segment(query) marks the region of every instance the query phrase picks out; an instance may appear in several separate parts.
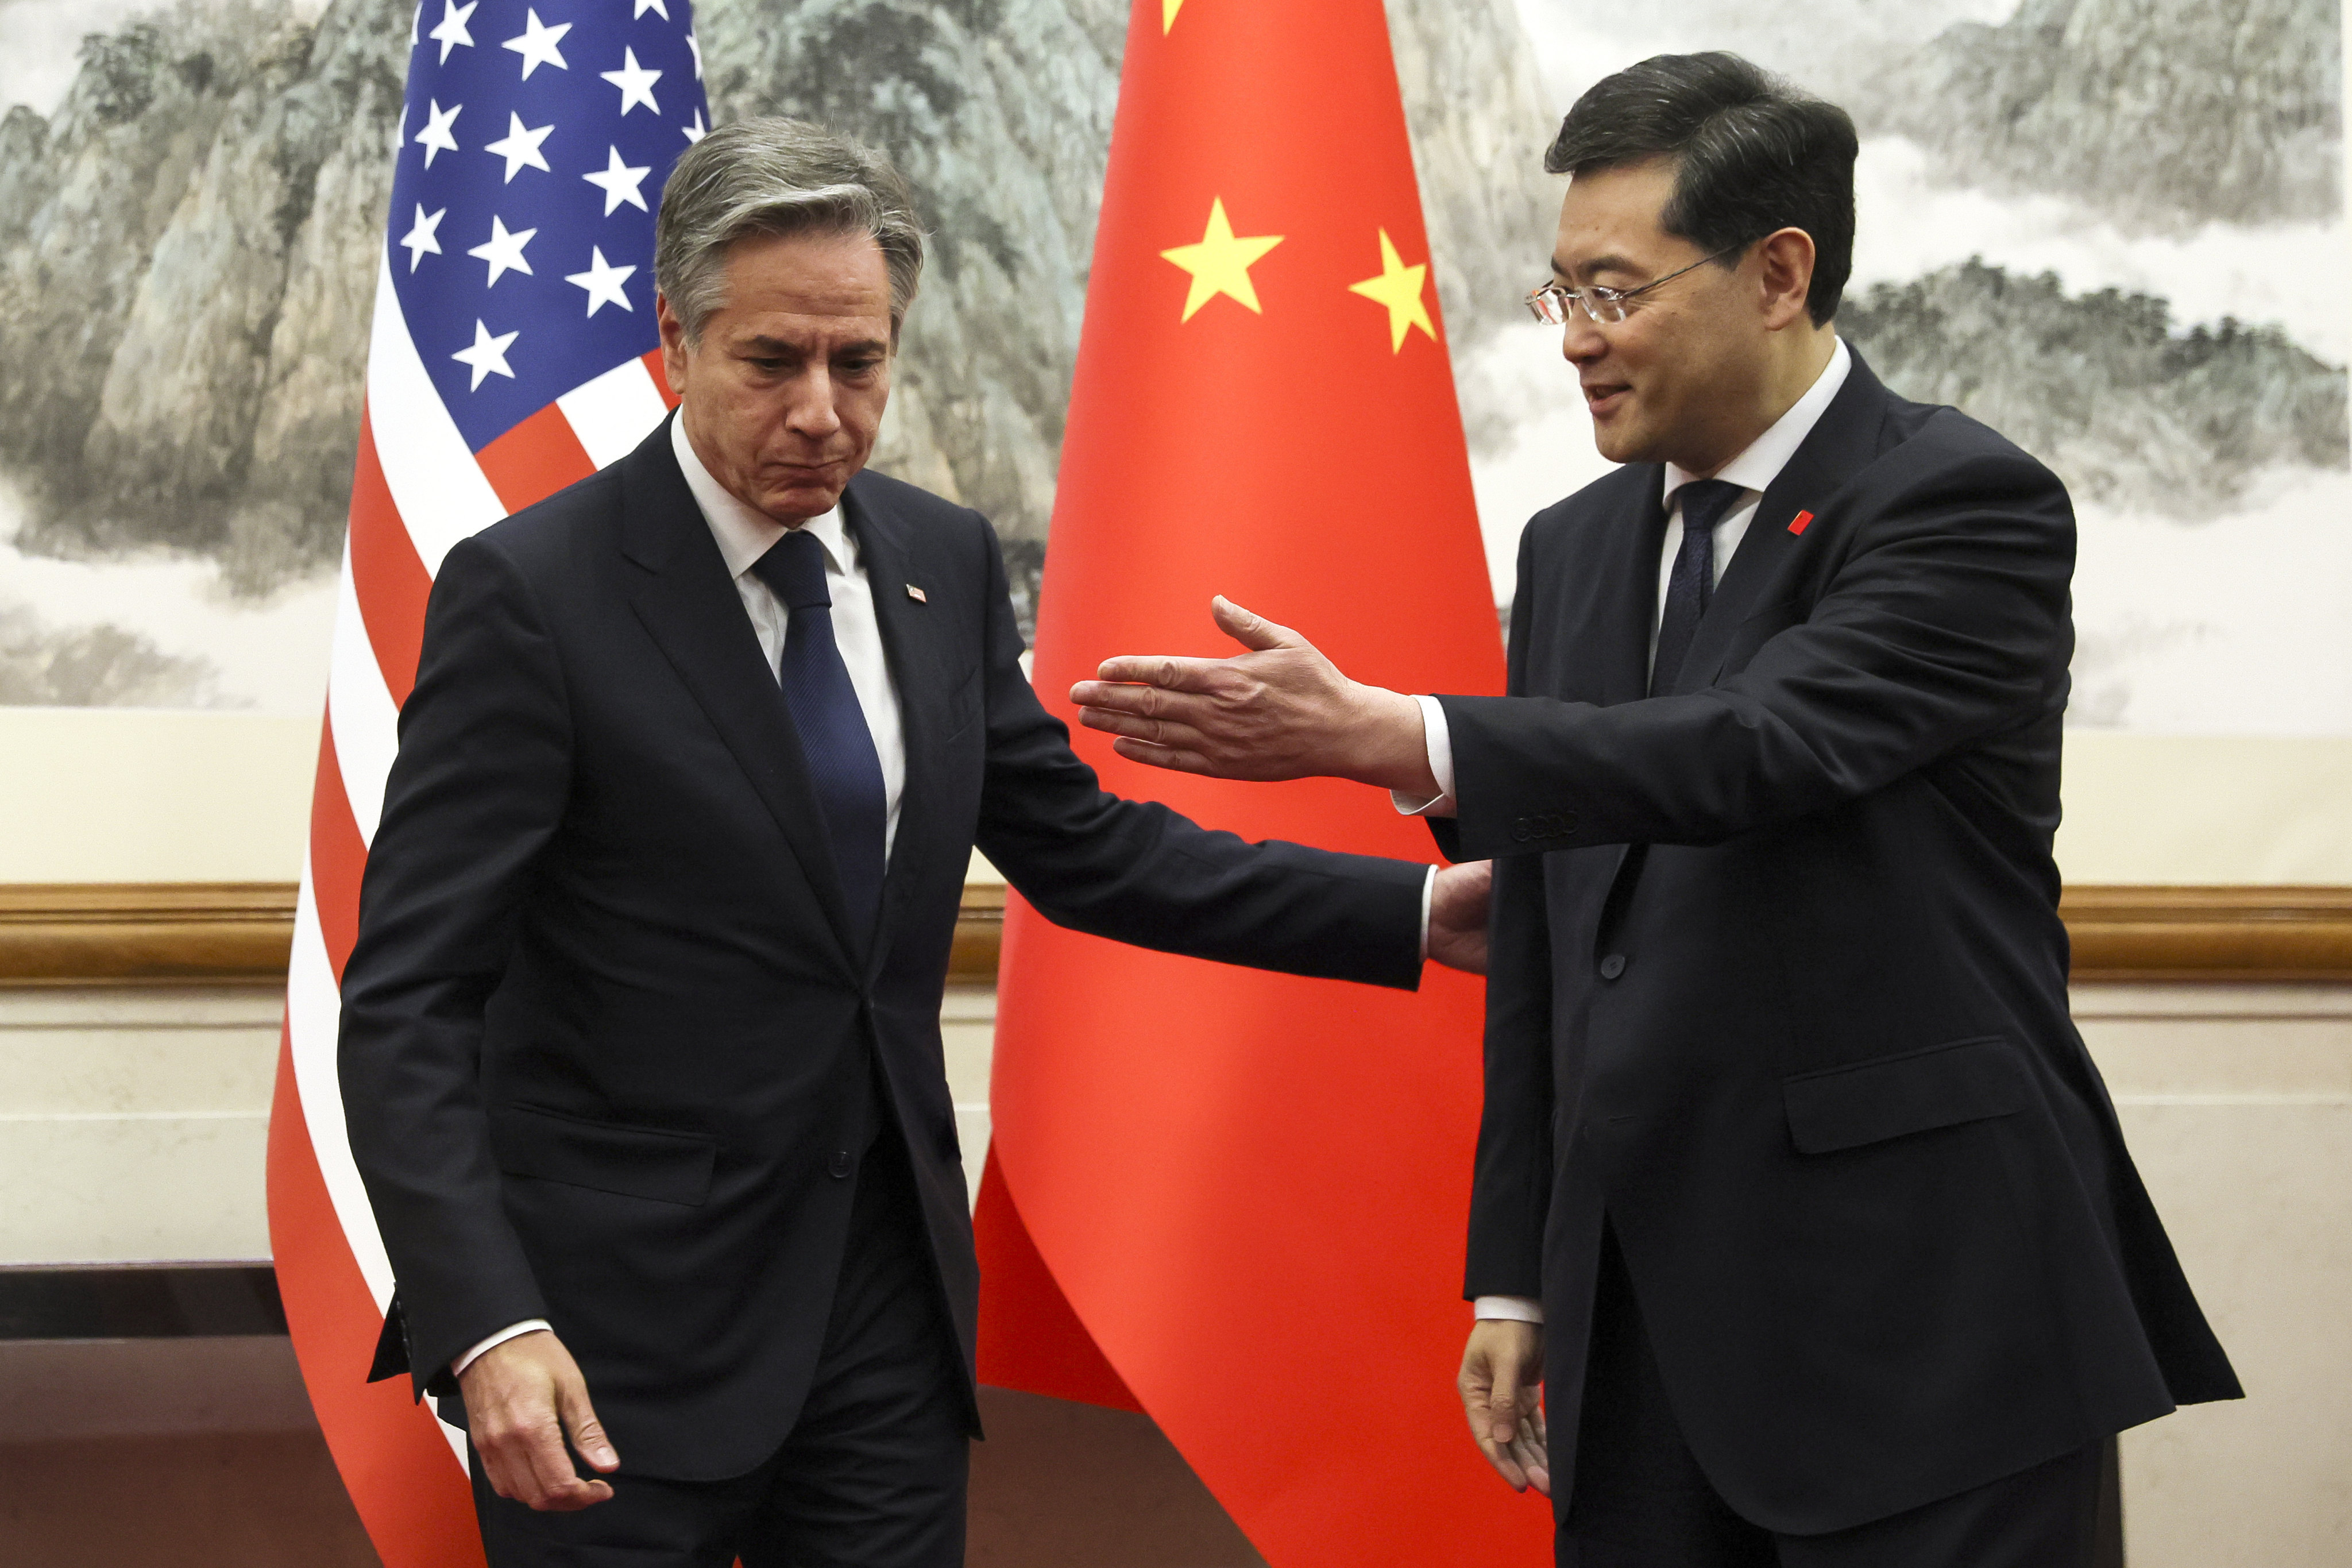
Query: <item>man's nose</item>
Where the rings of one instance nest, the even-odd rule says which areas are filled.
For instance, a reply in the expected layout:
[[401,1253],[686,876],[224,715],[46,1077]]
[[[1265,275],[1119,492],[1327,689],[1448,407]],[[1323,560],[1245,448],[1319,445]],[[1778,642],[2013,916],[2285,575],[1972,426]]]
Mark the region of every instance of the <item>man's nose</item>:
[[1563,331],[1563,357],[1570,363],[1580,367],[1596,361],[1606,353],[1608,345],[1606,338],[1596,323],[1571,306]]
[[787,415],[787,426],[798,435],[820,438],[830,436],[842,426],[835,408],[829,371],[823,363],[811,366],[800,380]]

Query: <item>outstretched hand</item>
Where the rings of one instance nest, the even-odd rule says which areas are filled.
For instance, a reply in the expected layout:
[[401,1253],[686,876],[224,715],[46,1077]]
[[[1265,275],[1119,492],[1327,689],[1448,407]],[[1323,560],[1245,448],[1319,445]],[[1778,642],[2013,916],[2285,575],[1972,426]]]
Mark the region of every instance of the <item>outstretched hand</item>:
[[1175,771],[1235,779],[1266,781],[1314,776],[1339,776],[1426,797],[1439,793],[1429,767],[1419,705],[1403,694],[1351,681],[1304,637],[1219,596],[1211,604],[1213,622],[1248,651],[1224,659],[1176,657],[1122,657],[1104,661],[1096,680],[1077,682],[1070,692],[1086,727],[1112,733],[1118,755]]

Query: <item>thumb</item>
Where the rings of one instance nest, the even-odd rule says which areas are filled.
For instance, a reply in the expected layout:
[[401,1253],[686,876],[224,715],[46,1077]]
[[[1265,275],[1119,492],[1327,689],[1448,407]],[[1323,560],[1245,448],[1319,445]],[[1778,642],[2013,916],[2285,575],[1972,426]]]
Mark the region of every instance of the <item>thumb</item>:
[[1504,1369],[1498,1367],[1488,1394],[1488,1401],[1491,1435],[1496,1442],[1508,1444],[1516,1436],[1517,1426],[1517,1381]]
[[1213,599],[1213,616],[1220,629],[1252,650],[1265,650],[1288,647],[1308,647],[1307,640],[1296,631],[1269,621],[1219,595]]
[[595,1415],[583,1382],[576,1374],[562,1382],[559,1407],[563,1425],[570,1435],[573,1447],[589,1465],[599,1471],[609,1472],[618,1468],[619,1459]]

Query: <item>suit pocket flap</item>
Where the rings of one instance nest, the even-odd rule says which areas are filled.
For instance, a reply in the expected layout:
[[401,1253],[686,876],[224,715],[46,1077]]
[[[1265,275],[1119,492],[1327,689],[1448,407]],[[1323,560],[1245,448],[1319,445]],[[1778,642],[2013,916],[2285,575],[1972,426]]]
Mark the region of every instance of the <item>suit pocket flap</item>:
[[1807,1154],[1843,1150],[1934,1129],[2015,1112],[2025,1108],[2032,1092],[2022,1061],[2004,1038],[1990,1037],[1955,1042],[1898,1056],[1782,1079],[1786,1114],[1795,1148]]
[[716,1141],[708,1136],[589,1121],[534,1107],[509,1105],[493,1111],[493,1140],[502,1173],[549,1180],[604,1192],[687,1205],[699,1205],[708,1196],[715,1161]]

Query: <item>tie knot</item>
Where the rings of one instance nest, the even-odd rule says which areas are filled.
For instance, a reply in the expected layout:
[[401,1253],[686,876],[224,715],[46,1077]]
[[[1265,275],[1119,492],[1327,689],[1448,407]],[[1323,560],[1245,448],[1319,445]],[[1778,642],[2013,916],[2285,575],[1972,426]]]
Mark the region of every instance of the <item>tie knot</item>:
[[825,564],[821,543],[801,528],[788,531],[752,565],[752,572],[774,592],[788,610],[796,611],[831,606],[825,578]]
[[1678,489],[1685,534],[1692,532],[1711,533],[1744,491],[1742,487],[1729,481],[1711,479],[1689,482]]

